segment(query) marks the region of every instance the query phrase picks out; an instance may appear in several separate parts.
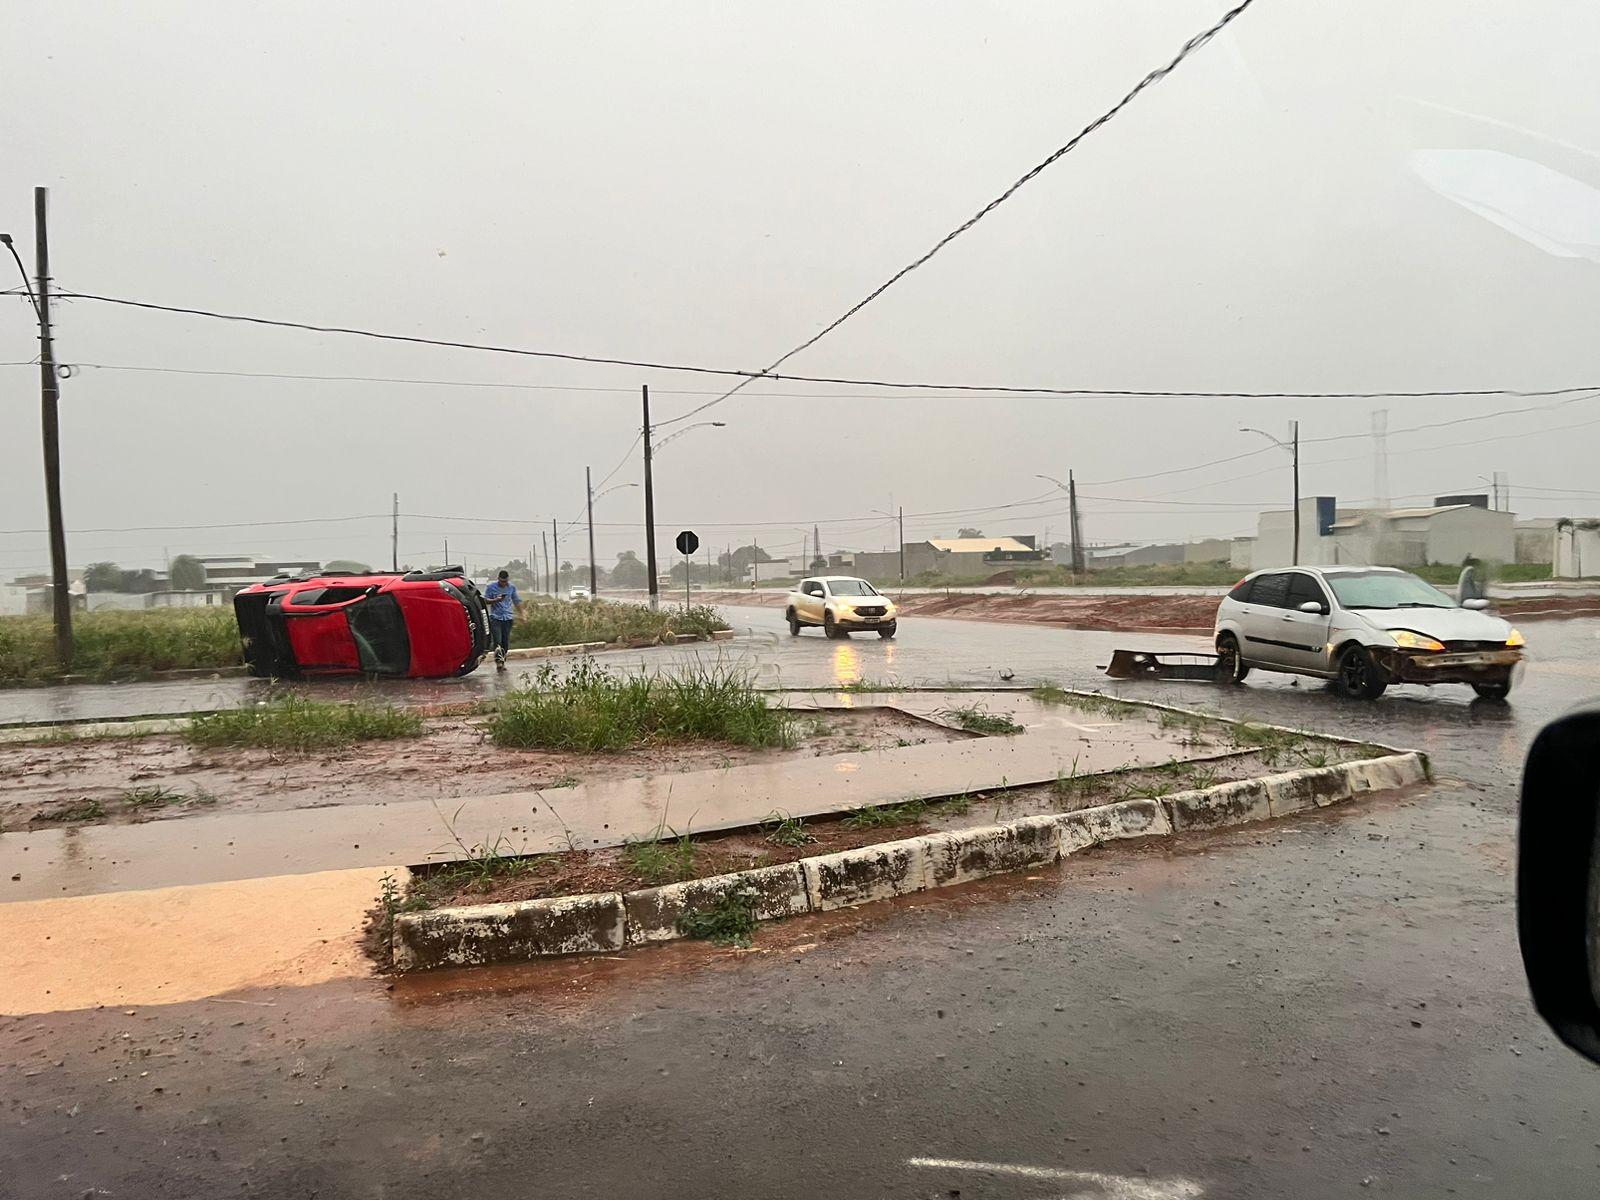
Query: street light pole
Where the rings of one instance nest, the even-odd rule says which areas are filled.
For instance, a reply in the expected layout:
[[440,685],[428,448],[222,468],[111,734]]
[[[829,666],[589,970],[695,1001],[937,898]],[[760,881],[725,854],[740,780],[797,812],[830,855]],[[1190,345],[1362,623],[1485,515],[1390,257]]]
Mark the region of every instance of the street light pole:
[[643,414],[644,476],[644,506],[649,606],[657,610],[659,603],[655,540],[655,530],[652,467],[652,431],[649,406],[648,385],[642,385]]
[[1292,565],[1298,565],[1300,553],[1300,532],[1301,518],[1299,509],[1300,499],[1299,422],[1294,419],[1291,423],[1293,493],[1293,530]]
[[1292,467],[1292,497],[1291,520],[1292,535],[1291,566],[1298,565],[1300,554],[1300,496],[1299,421],[1293,419],[1290,423],[1290,439],[1287,443],[1265,431],[1251,427],[1241,427],[1240,432],[1255,433],[1266,438],[1275,445],[1291,455]]

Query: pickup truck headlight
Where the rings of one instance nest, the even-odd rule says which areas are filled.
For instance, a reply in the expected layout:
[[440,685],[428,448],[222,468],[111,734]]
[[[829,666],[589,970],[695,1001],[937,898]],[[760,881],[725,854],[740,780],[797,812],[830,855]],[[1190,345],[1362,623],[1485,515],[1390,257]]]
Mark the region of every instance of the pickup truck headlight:
[[1408,649],[1428,651],[1441,651],[1445,649],[1444,645],[1436,639],[1408,630],[1398,630],[1391,633],[1397,646]]
[[1521,648],[1525,646],[1525,638],[1517,629],[1513,628],[1510,632],[1506,640],[1506,646],[1509,648]]

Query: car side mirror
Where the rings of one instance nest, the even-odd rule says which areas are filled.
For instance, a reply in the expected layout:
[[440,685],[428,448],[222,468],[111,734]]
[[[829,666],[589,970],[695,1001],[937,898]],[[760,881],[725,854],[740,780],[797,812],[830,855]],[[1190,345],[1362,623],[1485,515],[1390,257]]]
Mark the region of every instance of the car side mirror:
[[1462,604],[1463,608],[1471,610],[1484,610],[1489,608],[1489,600],[1481,598],[1466,599]]
[[1600,1063],[1600,849],[1596,836],[1600,819],[1600,708],[1590,708],[1551,723],[1535,738],[1524,768],[1518,837],[1517,928],[1524,965],[1536,1010],[1563,1042],[1590,1060]]
[[1323,603],[1316,601],[1307,601],[1302,603],[1298,607],[1298,611],[1309,614],[1321,615],[1327,613],[1328,609]]

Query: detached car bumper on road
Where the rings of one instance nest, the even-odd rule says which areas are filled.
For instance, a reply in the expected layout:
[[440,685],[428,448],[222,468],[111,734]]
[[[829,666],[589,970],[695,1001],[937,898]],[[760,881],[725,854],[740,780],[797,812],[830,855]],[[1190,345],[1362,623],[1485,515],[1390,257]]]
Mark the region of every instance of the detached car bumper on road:
[[286,577],[247,587],[235,596],[234,605],[246,662],[252,675],[279,678],[374,676],[430,678],[464,675],[477,668],[490,646],[487,610],[478,590],[459,567],[432,572]]

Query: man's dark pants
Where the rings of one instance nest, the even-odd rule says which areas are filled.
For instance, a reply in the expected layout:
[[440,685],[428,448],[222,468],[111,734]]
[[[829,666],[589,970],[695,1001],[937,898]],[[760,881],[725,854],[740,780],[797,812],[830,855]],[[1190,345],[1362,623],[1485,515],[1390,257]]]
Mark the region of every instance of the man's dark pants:
[[492,645],[498,653],[504,654],[509,651],[509,642],[513,621],[509,619],[490,618]]

